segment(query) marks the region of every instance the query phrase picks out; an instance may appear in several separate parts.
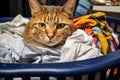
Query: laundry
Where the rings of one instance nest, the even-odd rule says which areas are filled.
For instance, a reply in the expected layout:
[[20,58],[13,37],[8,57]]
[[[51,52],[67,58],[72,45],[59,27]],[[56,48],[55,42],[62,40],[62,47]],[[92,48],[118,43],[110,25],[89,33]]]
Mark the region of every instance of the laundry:
[[22,36],[21,36],[25,26],[29,20],[30,19],[25,18],[20,15],[17,15],[12,21],[3,23],[0,23],[0,32],[1,30],[0,37],[0,62],[5,63],[47,63],[60,62],[64,62],[80,60],[88,59],[100,56],[102,56],[102,55],[99,50],[95,47],[93,40],[93,38],[88,34],[84,31],[79,29],[74,32],[73,33],[66,41],[66,43],[64,45],[56,47],[57,48],[43,48],[36,46],[34,46],[24,42]]
[[[46,63],[55,61],[59,60],[59,56],[60,56],[58,51],[55,49],[54,50],[47,48],[42,48],[38,47],[40,48],[31,45],[29,44],[24,43],[22,38],[16,38],[16,39],[6,45],[5,45],[3,49],[4,49],[6,50],[0,52],[5,56],[1,57],[2,61],[1,59],[0,61],[7,63],[5,61],[13,63],[43,63],[47,62]],[[1,50],[1,46],[0,48]]]
[[68,37],[68,39],[67,39],[65,44],[62,49],[61,58],[60,62],[61,61],[65,62],[68,61],[66,62],[70,61],[79,60],[83,60],[93,58],[98,56],[102,56],[102,55],[99,50],[100,49],[96,48],[94,43],[93,40],[92,36],[91,36],[84,31],[79,29],[78,30],[74,32],[72,36]]
[[[116,44],[120,45],[119,44],[118,38],[117,36],[114,32],[113,30],[108,24],[106,20],[106,18],[107,18],[105,13],[101,12],[97,12],[95,13],[91,13],[93,14],[86,15],[73,19],[74,23],[74,27],[75,31],[77,29],[81,29],[88,33],[89,34],[94,38],[96,38],[97,42],[94,42],[96,46],[101,52],[102,53],[105,55],[108,53],[113,52],[116,50],[117,50],[117,46]],[[113,39],[114,37],[114,41],[113,43]]]

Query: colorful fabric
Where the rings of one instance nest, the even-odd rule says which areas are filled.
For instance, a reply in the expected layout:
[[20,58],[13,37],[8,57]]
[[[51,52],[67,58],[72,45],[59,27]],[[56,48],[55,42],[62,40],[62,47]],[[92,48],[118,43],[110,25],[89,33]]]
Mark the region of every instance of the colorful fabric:
[[[93,33],[91,34],[93,27],[98,26],[100,27],[98,28],[100,28],[102,33],[103,33],[106,38],[112,40],[112,36],[110,32],[109,33],[110,29],[109,31],[109,26],[106,24],[105,19],[106,21],[106,17],[105,13],[101,12],[97,12],[89,15],[87,15],[80,17],[79,17],[73,20],[74,22],[74,29],[82,28],[85,27],[85,30],[88,31],[89,34],[93,36],[94,34]],[[88,30],[86,29],[90,29]],[[90,30],[91,29],[91,32]]]
[[[97,12],[95,13],[83,16],[73,19],[74,23],[74,28],[75,30],[80,29],[84,30],[86,32],[92,36],[93,36],[93,41],[95,37],[98,41],[97,42],[95,41],[96,48],[97,46],[99,50],[105,55],[110,52],[112,52],[116,50],[116,45],[118,43],[118,41],[117,41],[118,40],[113,40],[113,34],[111,33],[114,33],[113,29],[109,26],[106,20],[106,14],[102,12]],[[116,43],[115,45],[115,41],[117,42]]]

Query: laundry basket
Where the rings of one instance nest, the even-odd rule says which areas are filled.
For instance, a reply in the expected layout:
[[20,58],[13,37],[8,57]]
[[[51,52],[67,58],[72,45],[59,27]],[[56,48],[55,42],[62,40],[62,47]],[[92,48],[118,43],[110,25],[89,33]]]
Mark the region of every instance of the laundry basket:
[[[6,63],[0,63],[0,79],[3,80],[55,80],[72,80],[70,79],[77,80],[120,80],[120,68],[119,70],[120,64],[120,50],[118,50],[116,51],[108,54],[108,55],[95,58],[79,61],[68,62],[56,63],[47,63],[33,64],[27,63],[29,64],[19,63],[21,64],[13,63],[14,64]],[[120,35],[120,19],[115,18],[111,17],[107,17],[107,19],[108,23],[112,26],[116,34]],[[0,22],[4,22],[12,20],[12,18],[0,18]],[[114,71],[117,67],[117,72],[118,73],[114,74]],[[111,70],[110,72],[107,70]]]

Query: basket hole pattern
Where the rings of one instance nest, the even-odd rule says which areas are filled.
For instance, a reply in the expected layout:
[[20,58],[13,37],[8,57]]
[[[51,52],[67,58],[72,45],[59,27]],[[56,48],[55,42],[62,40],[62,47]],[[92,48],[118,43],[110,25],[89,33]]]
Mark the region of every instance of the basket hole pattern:
[[[83,76],[77,75],[73,76],[69,76],[65,77],[67,76],[63,77],[51,77],[47,76],[37,77],[24,77],[26,76],[22,77],[10,77],[0,78],[0,80],[120,80],[120,70],[117,71],[119,72],[115,75],[114,75],[112,70],[111,73],[110,72],[108,77],[108,73],[106,73],[108,69],[106,69],[100,72],[98,72],[87,74],[81,75]],[[113,70],[114,70],[114,68],[110,68]]]

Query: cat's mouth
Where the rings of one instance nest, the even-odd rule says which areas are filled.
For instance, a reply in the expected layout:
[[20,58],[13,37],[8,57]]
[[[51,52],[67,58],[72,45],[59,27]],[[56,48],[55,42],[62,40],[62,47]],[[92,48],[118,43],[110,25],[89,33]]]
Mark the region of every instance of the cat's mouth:
[[45,45],[53,47],[51,46],[54,46],[58,45],[61,41],[54,41],[50,40],[46,42],[44,42]]
[[55,42],[51,40],[50,40],[44,44],[46,44],[46,45],[50,46],[54,46],[58,44],[58,42]]

